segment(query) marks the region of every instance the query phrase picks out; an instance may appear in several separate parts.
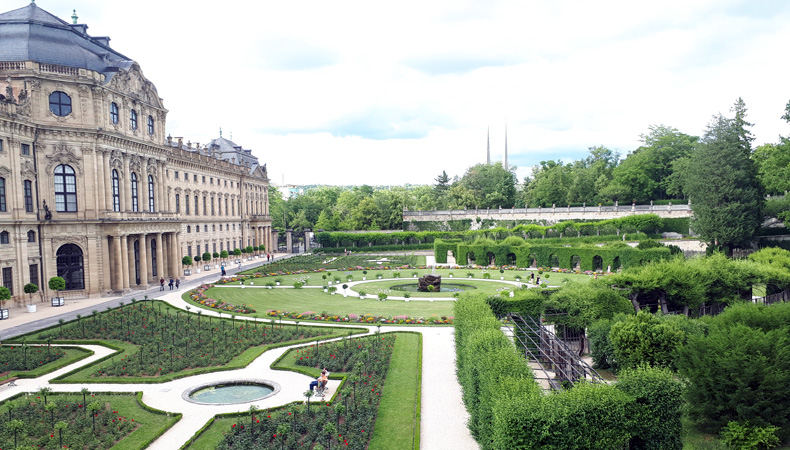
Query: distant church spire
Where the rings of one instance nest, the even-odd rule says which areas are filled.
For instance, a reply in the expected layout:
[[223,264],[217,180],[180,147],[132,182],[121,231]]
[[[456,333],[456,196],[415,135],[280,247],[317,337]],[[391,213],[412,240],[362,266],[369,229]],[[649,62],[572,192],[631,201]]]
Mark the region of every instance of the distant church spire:
[[508,167],[508,163],[507,159],[508,155],[507,148],[507,124],[505,124],[505,142],[504,155],[503,166],[506,171]]
[[490,127],[488,127],[487,130],[487,155],[486,164],[489,165],[491,164],[490,157]]
[[219,131],[219,135],[221,139],[222,136],[222,129],[220,126]]

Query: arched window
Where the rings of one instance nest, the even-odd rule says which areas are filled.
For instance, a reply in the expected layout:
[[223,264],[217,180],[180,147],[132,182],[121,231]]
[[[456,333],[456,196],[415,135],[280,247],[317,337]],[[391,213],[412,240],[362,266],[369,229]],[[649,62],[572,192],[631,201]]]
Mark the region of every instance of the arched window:
[[110,106],[110,115],[111,123],[115,125],[119,124],[119,112],[118,105],[114,102],[112,102]]
[[60,91],[56,91],[49,95],[49,107],[52,113],[58,116],[66,116],[70,114],[72,110],[71,102],[71,98],[65,93]]
[[195,230],[196,228],[196,233],[199,233],[200,231],[200,226],[198,225],[196,225]]
[[132,109],[130,111],[130,127],[135,131],[138,127],[137,114],[136,110]]
[[132,172],[131,175],[131,183],[132,205],[132,211],[137,212],[139,211],[138,202],[138,181],[136,173]]
[[0,233],[0,244],[9,244],[10,242],[10,235],[8,231],[3,231],[1,232]]
[[31,230],[27,232],[28,242],[31,243],[35,243],[36,241],[35,232]]
[[151,258],[152,272],[152,276],[155,278],[157,275],[157,267],[156,246],[156,240],[152,238],[151,243]]
[[152,175],[148,175],[148,202],[149,212],[155,212],[155,208],[154,185],[154,180]]
[[154,120],[152,116],[150,115],[149,115],[147,120],[148,132],[149,135],[153,135],[154,133]]
[[113,168],[112,173],[112,187],[113,207],[113,211],[118,212],[120,211],[120,206],[119,183],[119,175],[117,170]]
[[65,244],[58,249],[56,254],[57,262],[57,275],[66,281],[66,286],[65,290],[71,290],[84,289],[84,276],[83,253],[80,247],[74,244]]
[[191,233],[191,226],[188,225],[187,228],[187,233]]
[[76,178],[74,169],[71,166],[62,164],[55,167],[54,175],[56,210],[58,212],[77,212]]

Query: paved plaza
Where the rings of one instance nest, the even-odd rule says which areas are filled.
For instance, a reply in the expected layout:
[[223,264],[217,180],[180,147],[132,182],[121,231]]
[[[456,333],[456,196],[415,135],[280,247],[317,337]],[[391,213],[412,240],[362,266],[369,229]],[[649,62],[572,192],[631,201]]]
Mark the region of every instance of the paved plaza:
[[[143,401],[151,407],[170,412],[183,414],[183,418],[148,447],[154,450],[172,450],[180,447],[216,414],[249,410],[250,404],[260,408],[269,408],[304,400],[303,394],[312,378],[293,372],[272,370],[269,366],[291,347],[282,347],[265,352],[250,364],[242,369],[191,376],[157,384],[88,384],[88,388],[116,392],[143,392]],[[455,374],[455,351],[452,327],[427,327],[386,327],[385,331],[417,331],[423,335],[421,423],[421,448],[429,450],[456,449],[462,450],[479,448],[466,427],[468,415],[462,401],[461,389]],[[183,293],[201,283],[216,280],[220,270],[216,269],[189,277],[177,290],[159,292],[159,287],[114,298],[69,300],[66,306],[56,308],[40,304],[38,312],[30,314],[21,309],[13,310],[11,319],[1,322],[0,338],[6,339],[56,324],[59,319],[72,320],[79,314],[86,316],[93,310],[102,310],[145,295],[165,301],[177,308],[186,309],[187,303],[180,298]],[[186,390],[205,383],[231,380],[252,378],[272,381],[281,387],[279,393],[259,401],[227,405],[201,405],[183,400],[182,395]],[[83,366],[114,352],[103,346],[83,345],[95,353],[90,357],[38,378],[17,380],[17,386],[0,385],[0,402],[21,392],[33,392],[48,386],[56,392],[79,392],[86,384],[49,384],[51,380],[79,366]],[[230,276],[238,270],[236,265],[225,268]],[[354,328],[368,328],[369,333],[375,332],[376,327],[366,327],[354,324]],[[244,268],[260,264],[259,260],[245,263]],[[203,310],[204,315],[219,316],[215,311]],[[288,256],[277,254],[277,260]]]

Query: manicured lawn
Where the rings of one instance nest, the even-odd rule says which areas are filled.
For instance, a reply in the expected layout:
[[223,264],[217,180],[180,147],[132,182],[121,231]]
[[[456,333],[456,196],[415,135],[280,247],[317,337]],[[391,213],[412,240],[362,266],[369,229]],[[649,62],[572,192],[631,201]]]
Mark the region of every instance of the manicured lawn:
[[[167,415],[152,409],[143,408],[138,402],[138,393],[116,393],[112,394],[102,393],[92,397],[88,394],[87,403],[98,402],[103,410],[113,418],[134,423],[134,429],[113,446],[102,447],[117,450],[128,450],[145,448],[153,440],[180,420],[181,414]],[[68,406],[83,405],[76,411],[84,411],[83,396],[76,394],[62,394],[54,393],[47,396],[47,401],[58,403],[59,407],[55,412],[55,421],[64,420],[69,421],[67,414]],[[63,445],[73,449],[73,441],[77,440],[76,434],[84,431],[91,432],[91,424],[87,421],[87,430],[83,428],[85,424],[78,426],[73,421],[63,434]],[[14,397],[0,404],[0,414],[7,418],[8,412],[7,405],[11,402],[18,405],[22,402],[43,402],[34,395],[27,397]],[[56,448],[60,437],[57,432],[51,433],[48,428],[45,433],[31,437],[41,444],[53,441],[54,447],[47,446],[47,448]],[[20,433],[19,439],[21,446],[23,441]],[[44,419],[49,419],[49,415],[44,414]],[[79,412],[76,417],[80,417],[83,413]],[[15,414],[20,414],[18,407]],[[13,442],[12,434],[9,441]],[[49,435],[54,434],[54,439]],[[7,447],[0,445],[3,448],[13,448]],[[100,427],[98,420],[96,425]]]
[[[235,288],[215,287],[205,292],[208,297],[229,302],[235,304],[250,304],[259,312],[253,315],[260,317],[266,317],[266,310],[276,310],[294,312],[312,311],[318,313],[326,312],[331,315],[358,314],[356,315],[370,314],[384,316],[404,315],[413,317],[452,316],[454,302],[450,301],[436,302],[417,301],[407,302],[394,300],[381,302],[373,299],[360,299],[356,297],[349,297],[345,298],[340,294],[331,295],[319,289],[281,289]],[[190,302],[198,307],[203,306],[196,303]],[[183,299],[188,300],[186,293]]]

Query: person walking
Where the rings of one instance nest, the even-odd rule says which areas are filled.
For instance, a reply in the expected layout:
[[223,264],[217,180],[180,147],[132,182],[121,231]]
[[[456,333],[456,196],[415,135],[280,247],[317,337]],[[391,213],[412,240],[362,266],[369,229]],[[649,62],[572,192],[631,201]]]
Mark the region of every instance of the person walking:
[[178,289],[180,285],[180,279],[177,278],[175,281],[175,288]]
[[170,290],[173,290],[174,283],[174,279],[171,277],[168,284]]
[[163,277],[161,278],[160,279],[160,291],[164,291],[164,285],[165,281]]

